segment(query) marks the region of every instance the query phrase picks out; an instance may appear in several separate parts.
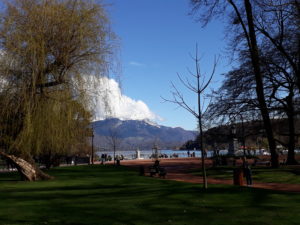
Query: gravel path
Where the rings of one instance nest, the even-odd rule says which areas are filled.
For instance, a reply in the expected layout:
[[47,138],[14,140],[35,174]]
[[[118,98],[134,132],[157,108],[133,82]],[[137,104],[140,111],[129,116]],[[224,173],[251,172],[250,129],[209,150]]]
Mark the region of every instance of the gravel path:
[[[189,170],[194,169],[199,169],[201,165],[199,158],[179,158],[173,159],[160,159],[160,165],[164,167],[167,171],[166,179],[194,183],[202,183],[202,177],[198,176],[188,173]],[[254,181],[254,184],[250,187],[257,188],[270,189],[274,190],[294,192],[300,192],[300,184],[293,184],[271,183],[262,183]],[[133,167],[137,168],[141,166],[144,166],[146,174],[148,175],[148,167],[154,163],[152,160],[125,160],[120,163],[125,166]],[[208,184],[224,184],[233,185],[233,181],[231,180],[208,178]],[[208,159],[207,164],[211,163]]]

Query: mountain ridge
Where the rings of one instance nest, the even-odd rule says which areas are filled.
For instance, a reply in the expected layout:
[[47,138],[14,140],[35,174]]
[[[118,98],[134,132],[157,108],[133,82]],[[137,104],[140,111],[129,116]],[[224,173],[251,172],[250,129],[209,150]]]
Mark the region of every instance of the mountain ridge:
[[176,127],[174,128],[156,124],[143,120],[122,120],[115,118],[110,118],[105,120],[95,121],[91,124],[93,125],[95,137],[95,142],[97,145],[109,147],[112,137],[116,138],[120,141],[123,148],[131,148],[151,149],[155,145],[161,148],[175,148],[179,147],[188,140],[195,139],[196,131],[187,131],[180,127]]

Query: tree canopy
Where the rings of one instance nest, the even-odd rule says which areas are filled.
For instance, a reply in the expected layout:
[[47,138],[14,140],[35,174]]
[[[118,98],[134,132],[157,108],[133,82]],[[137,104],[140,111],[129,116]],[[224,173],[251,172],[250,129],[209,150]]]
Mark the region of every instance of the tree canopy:
[[106,75],[112,50],[112,41],[113,35],[110,29],[109,22],[103,6],[92,1],[76,0],[13,0],[6,3],[6,7],[0,14],[0,78],[1,82],[0,97],[0,113],[1,151],[21,157],[29,158],[45,152],[66,152],[71,150],[79,143],[86,142],[86,138],[89,134],[87,128],[91,118],[90,105],[91,101],[86,90],[87,82],[91,82],[90,74],[96,74],[100,76]]
[[[272,167],[278,167],[278,154],[276,150],[276,142],[272,125],[271,119],[275,116],[285,114],[288,119],[290,140],[289,143],[289,153],[288,162],[294,163],[295,131],[294,122],[294,118],[296,114],[296,103],[299,96],[299,76],[300,48],[299,29],[299,17],[300,13],[299,1],[289,0],[281,0],[277,1],[265,0],[258,1],[254,0],[234,1],[236,0],[216,0],[212,1],[200,0],[191,0],[192,11],[195,16],[205,25],[214,18],[223,18],[227,21],[229,34],[227,37],[234,56],[233,58],[238,65],[237,67],[227,74],[227,78],[222,87],[227,89],[224,91],[220,89],[219,94],[229,93],[225,98],[225,105],[220,102],[214,106],[222,105],[222,111],[228,113],[228,111],[236,111],[238,114],[259,109],[268,141],[271,154]],[[228,106],[233,103],[235,110]],[[217,103],[222,96],[219,95]]]

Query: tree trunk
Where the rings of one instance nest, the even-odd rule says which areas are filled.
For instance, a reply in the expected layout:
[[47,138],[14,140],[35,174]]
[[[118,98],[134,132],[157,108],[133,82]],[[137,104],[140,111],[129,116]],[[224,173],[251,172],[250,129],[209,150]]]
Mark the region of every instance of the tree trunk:
[[198,109],[198,121],[199,131],[200,139],[199,137],[200,142],[201,158],[202,169],[203,183],[203,188],[206,189],[207,189],[208,186],[207,181],[206,169],[205,162],[205,157],[203,145],[203,137],[202,118],[201,102],[200,79],[200,75],[198,67],[198,59],[197,55],[198,49],[197,47],[196,53],[196,57],[197,83],[197,87]]
[[206,170],[205,161],[205,157],[203,145],[203,134],[202,125],[201,116],[199,116],[199,123],[200,129],[199,127],[200,133],[200,142],[201,158],[201,164],[203,180],[203,188],[206,189],[208,188],[207,179]]
[[298,164],[295,158],[295,134],[295,129],[294,118],[295,114],[293,102],[293,89],[292,91],[291,89],[290,94],[287,98],[287,110],[288,122],[289,136],[288,151],[287,164],[290,165],[294,165]]
[[252,7],[249,0],[244,0],[247,17],[249,33],[249,50],[251,55],[251,59],[255,76],[256,82],[256,91],[261,113],[263,120],[269,145],[271,156],[271,161],[272,167],[276,168],[279,167],[278,154],[276,150],[276,145],[273,133],[273,131],[269,114],[265,99],[263,81],[262,75],[260,67],[258,48],[257,44],[255,31],[253,22]]
[[[297,165],[298,163],[295,158],[295,134],[294,123],[293,114],[292,116],[289,116],[288,121],[289,119],[289,138],[288,151],[287,164],[290,165]],[[293,117],[291,118],[289,117]]]
[[[296,55],[298,63],[297,64],[297,69],[295,71],[296,80],[299,91],[300,93],[300,33],[299,31],[297,36],[298,40],[298,47],[297,45],[298,49],[297,56]],[[297,25],[298,23],[298,28],[300,28],[299,24],[300,20],[300,5],[298,1],[299,0],[295,0],[294,2],[296,9],[296,20],[298,21]]]
[[9,155],[5,153],[0,151],[0,155],[2,156],[14,165],[17,169],[19,173],[20,173],[23,180],[29,181],[46,180],[52,179],[54,178],[47,174],[46,174],[42,171],[36,166],[21,158],[11,155]]

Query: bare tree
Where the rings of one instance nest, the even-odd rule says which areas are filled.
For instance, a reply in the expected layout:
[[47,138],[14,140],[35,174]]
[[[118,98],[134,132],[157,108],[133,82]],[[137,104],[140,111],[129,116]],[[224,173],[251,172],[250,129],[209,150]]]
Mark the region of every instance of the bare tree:
[[264,92],[263,74],[261,67],[261,61],[258,44],[259,39],[257,36],[255,10],[257,8],[252,5],[250,0],[238,1],[232,0],[222,1],[216,0],[212,1],[200,0],[191,0],[194,12],[198,12],[199,9],[207,9],[209,13],[199,13],[203,16],[201,18],[205,26],[214,16],[223,16],[228,14],[230,19],[230,24],[237,29],[237,28],[243,32],[234,31],[235,35],[233,44],[235,45],[234,49],[240,48],[244,50],[243,46],[247,46],[246,48],[249,53],[249,57],[251,61],[253,71],[256,84],[255,88],[261,114],[264,124],[271,154],[271,159],[272,167],[279,167],[278,155],[276,148],[276,143],[274,137],[273,130]]
[[187,103],[183,95],[173,83],[171,83],[173,90],[171,91],[172,95],[172,99],[163,98],[166,102],[170,102],[175,104],[186,110],[190,113],[196,118],[198,122],[199,136],[199,143],[201,154],[202,173],[203,179],[203,188],[207,190],[207,180],[205,163],[205,159],[206,155],[204,151],[203,144],[203,114],[205,113],[204,100],[204,93],[208,87],[214,75],[217,63],[217,60],[215,59],[212,72],[207,81],[205,81],[205,77],[201,74],[200,67],[200,59],[198,55],[198,47],[196,44],[196,50],[195,57],[191,56],[195,63],[195,73],[193,73],[188,69],[189,73],[196,81],[192,82],[186,77],[184,78],[177,74],[180,81],[184,86],[186,88],[197,95],[197,111],[192,106]]
[[111,149],[113,150],[113,154],[114,166],[116,162],[116,152],[119,148],[120,149],[122,141],[119,131],[115,128],[111,128],[109,131],[109,135],[107,137],[108,144]]

